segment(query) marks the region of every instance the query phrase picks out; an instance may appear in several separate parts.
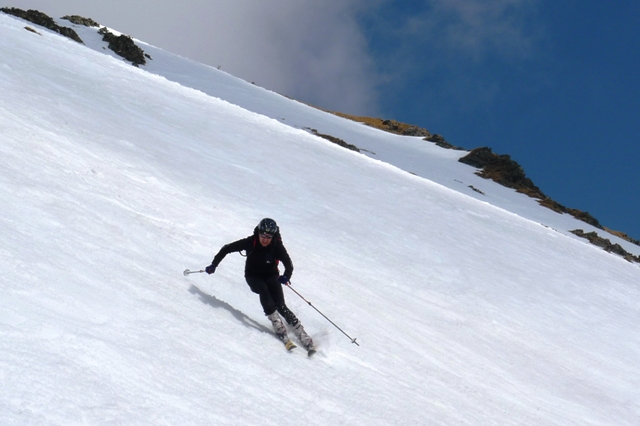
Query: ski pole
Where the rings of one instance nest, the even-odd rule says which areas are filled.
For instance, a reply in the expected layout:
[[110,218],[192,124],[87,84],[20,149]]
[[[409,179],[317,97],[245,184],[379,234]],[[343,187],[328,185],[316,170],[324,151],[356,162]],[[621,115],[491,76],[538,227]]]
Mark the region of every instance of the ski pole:
[[351,340],[351,342],[357,345],[357,346],[361,346],[356,342],[356,338],[352,338],[332,321],[312,304],[312,303],[307,300],[297,291],[290,285],[290,282],[285,285],[289,288],[303,300],[310,306],[314,309],[319,313],[328,321],[335,327]]
[[197,273],[201,273],[205,272],[205,270],[191,271],[189,269],[185,269],[183,273],[184,276],[188,276],[190,274]]

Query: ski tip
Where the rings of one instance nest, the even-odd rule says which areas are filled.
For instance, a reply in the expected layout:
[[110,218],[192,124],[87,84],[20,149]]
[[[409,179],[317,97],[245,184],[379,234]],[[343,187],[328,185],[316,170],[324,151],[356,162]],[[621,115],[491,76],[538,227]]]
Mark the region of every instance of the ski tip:
[[291,351],[297,347],[293,342],[289,341],[285,343],[285,346],[288,351]]
[[308,357],[312,357],[317,351],[315,349],[312,349],[308,350]]

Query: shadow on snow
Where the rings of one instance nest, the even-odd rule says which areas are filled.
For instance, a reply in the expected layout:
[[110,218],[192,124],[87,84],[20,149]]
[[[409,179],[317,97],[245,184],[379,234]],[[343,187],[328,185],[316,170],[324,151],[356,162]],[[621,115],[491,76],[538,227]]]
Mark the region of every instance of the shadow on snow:
[[209,305],[215,308],[221,308],[226,310],[231,313],[234,317],[244,325],[250,327],[267,334],[274,335],[274,333],[267,327],[257,322],[242,312],[236,309],[227,303],[218,299],[214,296],[202,292],[199,288],[194,285],[190,285],[189,292],[199,297],[201,302]]

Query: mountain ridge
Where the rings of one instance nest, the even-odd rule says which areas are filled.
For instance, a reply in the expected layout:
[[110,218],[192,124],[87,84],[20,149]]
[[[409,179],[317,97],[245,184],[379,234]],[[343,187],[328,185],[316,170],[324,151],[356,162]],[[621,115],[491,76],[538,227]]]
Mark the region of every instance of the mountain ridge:
[[[640,246],[640,240],[635,240],[624,232],[612,230],[600,224],[598,220],[588,213],[574,208],[568,208],[547,196],[527,177],[523,168],[506,154],[494,154],[489,147],[482,147],[469,150],[449,144],[442,135],[434,134],[423,128],[391,119],[357,116],[339,112],[322,110],[340,117],[362,123],[384,131],[403,136],[418,136],[443,148],[468,151],[467,155],[458,160],[463,163],[479,169],[477,175],[537,199],[541,205],[558,213],[568,213],[576,218],[633,244]],[[116,35],[92,19],[76,15],[67,15],[61,18],[74,24],[89,27],[98,27],[104,41],[108,42],[111,50],[135,66],[146,64],[145,58],[153,59],[139,47],[131,37],[123,34]],[[72,28],[64,27],[56,24],[53,19],[44,13],[36,10],[22,10],[18,8],[3,7],[0,11],[26,20],[54,31],[77,42],[85,44]],[[334,136],[321,133],[314,129],[308,129],[315,134],[343,147],[361,152],[357,146]],[[640,257],[636,257],[625,251],[625,258],[640,262]]]

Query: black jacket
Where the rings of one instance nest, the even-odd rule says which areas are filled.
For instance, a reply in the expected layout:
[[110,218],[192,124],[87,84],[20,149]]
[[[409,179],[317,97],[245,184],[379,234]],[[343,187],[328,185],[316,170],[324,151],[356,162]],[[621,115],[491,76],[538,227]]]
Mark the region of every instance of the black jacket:
[[278,265],[281,261],[285,268],[283,275],[290,279],[293,271],[293,265],[278,233],[273,237],[271,242],[268,246],[264,247],[260,244],[257,229],[253,235],[223,246],[213,259],[212,264],[217,267],[227,254],[234,252],[246,251],[247,255],[245,265],[245,277],[250,276],[255,276],[262,277],[266,279],[279,275]]

